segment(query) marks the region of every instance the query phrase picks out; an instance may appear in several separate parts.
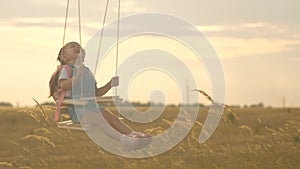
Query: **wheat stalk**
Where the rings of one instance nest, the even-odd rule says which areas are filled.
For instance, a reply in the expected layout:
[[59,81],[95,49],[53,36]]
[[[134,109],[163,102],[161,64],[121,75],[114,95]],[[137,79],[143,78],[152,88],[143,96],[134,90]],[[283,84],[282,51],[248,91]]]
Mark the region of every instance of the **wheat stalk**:
[[36,99],[32,98],[37,105],[40,109],[41,112],[43,116],[44,121],[46,124],[52,126],[50,125],[54,125],[52,124],[54,123],[49,120],[49,116],[47,114],[44,110],[43,108]]
[[32,134],[28,135],[22,138],[24,140],[31,139],[35,139],[41,142],[47,143],[49,145],[54,148],[55,148],[55,145],[49,138],[41,136],[35,135],[30,135]]
[[45,128],[40,128],[36,129],[32,132],[36,133],[40,133],[39,132],[46,134],[45,135],[53,134],[52,133],[49,129]]
[[37,114],[33,111],[29,110],[22,110],[18,112],[22,112],[28,115],[34,119],[35,121],[39,123],[41,121]]
[[0,160],[0,166],[7,167],[13,167],[13,164],[8,162],[4,162],[6,161],[2,162]]
[[243,125],[239,127],[239,128],[247,130],[251,135],[254,135],[254,133],[252,129],[248,126],[247,125]]
[[236,114],[231,108],[229,105],[221,103],[218,103],[212,99],[212,97],[204,91],[199,89],[195,89],[191,91],[196,91],[203,95],[205,97],[214,105],[220,106],[224,106],[224,107],[228,112],[232,113],[235,117],[236,118],[237,118]]

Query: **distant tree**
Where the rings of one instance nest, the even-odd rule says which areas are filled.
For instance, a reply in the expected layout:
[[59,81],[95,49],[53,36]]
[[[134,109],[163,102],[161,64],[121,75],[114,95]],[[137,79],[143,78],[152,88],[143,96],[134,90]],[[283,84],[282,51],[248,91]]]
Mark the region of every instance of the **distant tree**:
[[164,107],[165,105],[163,103],[159,102],[160,103],[155,104],[155,106],[160,107]]
[[241,106],[239,105],[230,105],[231,108],[241,108]]
[[257,104],[250,105],[251,108],[263,108],[264,106],[265,105],[261,102]]
[[257,106],[263,108],[264,106],[265,105],[261,102],[257,104]]
[[194,107],[200,107],[201,108],[206,107],[204,104],[200,103],[195,103],[191,105]]
[[131,102],[132,106],[137,107],[141,106],[143,105],[139,102]]
[[177,107],[177,105],[175,104],[169,104],[168,107]]
[[0,107],[13,107],[13,105],[11,103],[7,102],[0,102]]

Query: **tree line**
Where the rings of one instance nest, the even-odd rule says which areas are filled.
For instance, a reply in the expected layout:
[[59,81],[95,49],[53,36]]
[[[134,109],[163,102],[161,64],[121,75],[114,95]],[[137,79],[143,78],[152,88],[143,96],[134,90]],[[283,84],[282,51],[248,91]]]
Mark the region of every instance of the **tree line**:
[[[201,103],[187,104],[168,104],[166,105],[162,103],[146,102],[147,103],[140,102],[136,102],[122,101],[124,102],[118,103],[118,106],[134,106],[138,107],[145,106],[149,107],[151,106],[162,107],[166,106],[175,107],[179,106],[179,107],[183,106],[194,107],[208,107],[211,105],[205,105]],[[248,105],[242,105],[244,106],[238,105],[232,105],[229,107],[238,108],[263,108],[265,107],[263,103],[261,101],[260,103]],[[12,104],[8,102],[0,102],[0,107],[14,107],[13,104]],[[42,105],[40,106],[56,106],[55,102],[44,102],[40,104]]]

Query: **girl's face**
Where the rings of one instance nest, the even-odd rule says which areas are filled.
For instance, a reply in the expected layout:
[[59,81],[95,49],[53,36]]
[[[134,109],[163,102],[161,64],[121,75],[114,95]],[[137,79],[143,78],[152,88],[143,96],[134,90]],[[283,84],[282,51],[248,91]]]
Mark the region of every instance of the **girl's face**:
[[[66,44],[63,51],[63,58],[66,64],[67,63],[70,61],[75,61],[77,60],[80,53],[82,49],[80,45],[81,44],[79,44],[75,42],[71,42],[67,44]],[[80,58],[80,60],[84,60],[84,56],[80,56],[83,57],[83,58]]]

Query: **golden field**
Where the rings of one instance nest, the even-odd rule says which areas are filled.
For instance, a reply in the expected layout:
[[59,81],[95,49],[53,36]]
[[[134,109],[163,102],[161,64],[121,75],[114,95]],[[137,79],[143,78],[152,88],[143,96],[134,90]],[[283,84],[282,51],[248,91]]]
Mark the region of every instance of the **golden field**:
[[[225,111],[218,127],[212,137],[205,144],[201,144],[197,141],[208,112],[208,108],[201,108],[197,120],[189,134],[182,142],[172,149],[158,156],[141,159],[134,159],[117,156],[105,151],[98,146],[82,131],[59,129],[51,120],[47,120],[47,116],[53,118],[54,110],[44,107],[45,114],[38,108],[6,108],[2,107],[0,111],[0,169],[28,168],[41,169],[45,168],[58,169],[115,169],[139,168],[168,169],[216,169],[239,169],[257,168],[270,169],[293,169],[300,166],[300,109],[294,108],[235,108],[233,113]],[[167,129],[175,119],[179,109],[178,107],[167,107],[162,115],[153,122],[146,124],[139,124],[124,120],[128,125],[138,131],[148,131],[149,134],[156,135]],[[113,112],[115,112],[115,108],[109,107]]]

